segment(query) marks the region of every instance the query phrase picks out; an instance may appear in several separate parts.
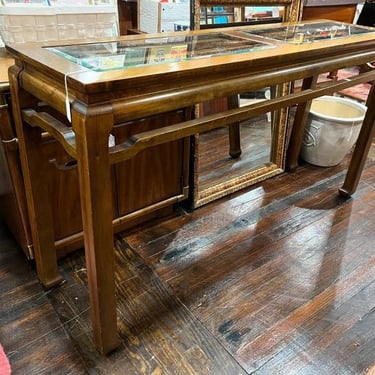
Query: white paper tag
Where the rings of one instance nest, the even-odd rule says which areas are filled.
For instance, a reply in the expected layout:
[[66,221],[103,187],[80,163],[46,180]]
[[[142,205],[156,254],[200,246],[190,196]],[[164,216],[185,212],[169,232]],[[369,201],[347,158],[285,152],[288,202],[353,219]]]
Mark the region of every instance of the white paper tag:
[[108,146],[110,147],[114,147],[116,145],[115,140],[115,139],[114,135],[110,134],[109,137],[108,142]]

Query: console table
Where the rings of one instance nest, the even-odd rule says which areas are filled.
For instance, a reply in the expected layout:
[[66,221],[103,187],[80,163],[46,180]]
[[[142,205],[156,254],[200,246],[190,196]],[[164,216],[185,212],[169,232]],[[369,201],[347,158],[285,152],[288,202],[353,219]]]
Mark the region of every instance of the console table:
[[[47,132],[61,144],[69,155],[77,161],[89,292],[95,345],[101,353],[109,353],[121,343],[117,332],[112,229],[113,209],[111,178],[111,165],[134,158],[138,153],[151,147],[183,139],[204,131],[224,126],[273,110],[297,105],[294,124],[291,124],[291,138],[285,155],[287,171],[296,168],[309,106],[313,98],[332,93],[357,84],[375,80],[375,72],[364,73],[346,80],[317,85],[317,76],[321,73],[362,64],[375,59],[375,30],[328,21],[316,21],[303,23],[254,26],[164,34],[138,35],[92,41],[74,41],[69,45],[46,43],[15,44],[7,47],[16,61],[8,73],[13,101],[13,115],[17,131],[29,206],[33,215],[32,231],[38,276],[45,286],[50,287],[62,282],[57,267],[50,208],[43,197],[46,193],[43,167],[47,162],[39,150],[43,132]],[[126,124],[131,127],[131,121],[187,108],[204,101],[302,79],[302,90],[244,107],[234,108],[199,118],[189,118],[132,135],[123,142],[112,144],[109,140],[114,126]],[[348,197],[355,191],[374,134],[375,96],[371,91],[368,101],[368,110],[340,193]]]

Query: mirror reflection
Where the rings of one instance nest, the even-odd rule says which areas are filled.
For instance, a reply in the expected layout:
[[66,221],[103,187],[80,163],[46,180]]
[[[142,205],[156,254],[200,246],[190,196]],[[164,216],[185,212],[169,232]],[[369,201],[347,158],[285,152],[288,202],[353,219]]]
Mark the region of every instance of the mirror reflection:
[[[282,172],[281,162],[273,155],[282,154],[284,127],[274,126],[275,121],[274,115],[269,112],[258,116],[250,118],[237,124],[232,124],[228,127],[223,127],[199,134],[196,138],[196,160],[195,173],[196,177],[195,206],[200,206],[208,202],[252,184],[265,178]],[[271,97],[270,88],[266,87],[253,92],[243,93],[237,97],[237,105],[248,106],[267,99]],[[208,115],[225,109],[236,104],[225,98],[221,98],[214,101],[203,103],[199,106],[200,115]]]
[[283,16],[284,10],[282,6],[244,6],[240,7],[232,6],[214,5],[216,6],[200,6],[200,28],[207,28],[211,26],[216,26],[216,27],[224,25],[260,23],[267,23],[280,22]]

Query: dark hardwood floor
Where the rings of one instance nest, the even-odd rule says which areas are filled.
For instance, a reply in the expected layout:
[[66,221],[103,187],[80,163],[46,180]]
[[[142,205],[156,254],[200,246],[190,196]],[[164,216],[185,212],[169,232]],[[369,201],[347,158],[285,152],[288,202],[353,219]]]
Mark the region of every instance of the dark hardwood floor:
[[340,199],[337,192],[343,181],[346,161],[337,167],[325,168],[303,165],[294,173],[281,175],[190,212],[180,208],[171,216],[115,237],[116,274],[118,305],[118,325],[122,341],[121,347],[109,356],[101,357],[93,348],[90,325],[84,256],[80,251],[60,260],[59,267],[66,280],[64,284],[46,293],[36,279],[34,268],[26,259],[4,227],[0,226],[0,341],[9,357],[14,374],[179,374],[220,375],[245,374],[359,375],[372,373],[375,361],[375,154],[372,149],[357,191],[351,200]]

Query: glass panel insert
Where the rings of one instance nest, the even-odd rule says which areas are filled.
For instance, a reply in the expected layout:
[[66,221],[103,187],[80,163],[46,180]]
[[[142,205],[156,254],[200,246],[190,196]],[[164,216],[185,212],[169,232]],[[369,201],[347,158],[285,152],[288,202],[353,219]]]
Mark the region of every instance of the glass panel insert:
[[375,28],[371,28],[331,21],[326,22],[320,22],[277,27],[243,31],[242,32],[248,35],[254,35],[259,36],[273,40],[296,44],[307,43],[329,39],[335,39],[360,34],[375,32]]
[[155,64],[176,62],[186,60],[214,56],[238,53],[244,53],[267,48],[271,48],[274,46],[269,43],[236,36],[223,33],[212,33],[200,35],[181,35],[174,37],[147,38],[141,41],[122,41],[98,43],[91,43],[67,46],[51,47],[46,47],[47,50],[64,57],[71,61],[95,71],[103,71]]

